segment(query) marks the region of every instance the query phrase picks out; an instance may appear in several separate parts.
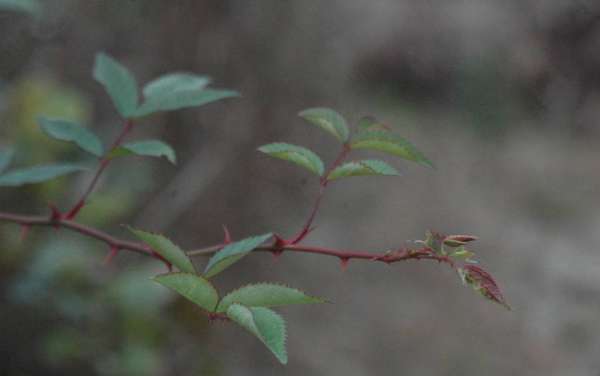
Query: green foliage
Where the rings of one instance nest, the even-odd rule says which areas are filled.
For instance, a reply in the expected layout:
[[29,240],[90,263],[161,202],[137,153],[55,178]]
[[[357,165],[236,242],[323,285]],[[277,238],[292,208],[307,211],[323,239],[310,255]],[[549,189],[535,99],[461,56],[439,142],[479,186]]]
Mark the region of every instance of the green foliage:
[[160,140],[143,140],[126,143],[112,150],[108,157],[113,158],[130,155],[158,157],[166,157],[172,164],[176,164],[176,155],[174,150],[171,146]]
[[287,354],[285,346],[286,340],[286,331],[284,319],[273,311],[267,308],[261,307],[249,307],[239,304],[232,304],[227,311],[227,316],[234,321],[255,335],[259,340],[265,344],[282,364],[287,364]]
[[270,238],[272,237],[271,232],[263,235],[251,237],[229,244],[213,255],[209,261],[204,272],[205,278],[210,278],[219,273],[242,258],[250,252],[258,247]]
[[162,235],[136,229],[129,227],[127,228],[139,239],[146,244],[153,250],[162,256],[169,262],[183,272],[191,273],[195,273],[195,269],[192,263],[184,251],[177,246],[169,239]]
[[396,176],[400,175],[396,169],[388,164],[380,160],[363,160],[345,163],[331,171],[327,178],[329,180],[333,180],[346,177],[357,176],[375,175]]
[[350,146],[353,149],[367,149],[379,151],[391,154],[429,167],[433,167],[432,162],[428,159],[413,145],[410,142],[403,138],[385,131],[377,130],[364,130],[356,135],[351,141]]
[[273,157],[291,162],[301,166],[305,168],[319,176],[322,176],[324,172],[324,165],[320,157],[310,150],[299,146],[286,143],[273,143],[261,146],[258,150]]
[[83,150],[98,157],[102,157],[104,150],[102,143],[97,136],[87,129],[79,125],[69,121],[57,119],[42,118],[38,120],[41,128],[47,135],[55,139],[63,141],[73,142]]
[[232,304],[239,303],[249,307],[270,307],[301,304],[307,304],[324,303],[325,299],[310,296],[299,290],[278,284],[268,283],[262,283],[258,284],[253,284],[242,287],[227,294],[219,303],[217,308],[217,312],[225,312]]
[[172,289],[208,312],[213,312],[215,309],[219,298],[217,292],[211,283],[202,277],[195,274],[181,272],[176,273],[169,273],[156,276],[153,280],[166,287]]
[[103,85],[106,91],[112,100],[120,115],[124,118],[129,118],[136,112],[138,104],[138,92],[136,80],[126,67],[125,67],[111,57],[103,53],[98,53],[96,57],[93,75],[96,80]]
[[12,161],[14,154],[14,150],[11,148],[8,148],[4,149],[0,149],[0,174],[9,166]]
[[159,94],[148,97],[135,113],[135,117],[142,117],[156,112],[165,111],[169,111],[199,106],[227,98],[240,96],[237,92],[229,90],[206,89],[200,90],[187,88],[180,90],[174,90],[163,94]]
[[12,170],[9,171],[0,176],[0,186],[10,186],[14,187],[29,184],[40,183],[57,177],[75,172],[86,170],[86,168],[75,164],[51,164],[47,165],[41,165],[22,169]]
[[36,16],[41,12],[42,8],[41,3],[37,0],[0,0],[0,10],[5,10],[21,12],[30,14]]
[[320,127],[324,130],[331,134],[342,143],[348,142],[349,134],[349,130],[345,120],[340,114],[333,110],[328,108],[310,108],[299,113],[299,116],[303,118],[312,124]]

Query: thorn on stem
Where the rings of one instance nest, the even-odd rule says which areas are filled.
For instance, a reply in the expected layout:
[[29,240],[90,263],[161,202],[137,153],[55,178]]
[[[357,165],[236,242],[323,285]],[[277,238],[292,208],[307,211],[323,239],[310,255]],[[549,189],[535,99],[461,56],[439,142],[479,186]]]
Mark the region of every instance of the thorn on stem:
[[340,265],[343,272],[345,272],[347,270],[349,261],[349,258],[345,257],[340,257]]
[[273,252],[272,250],[273,260],[274,262],[278,262],[283,252],[283,250],[274,250]]
[[58,230],[60,226],[60,222],[63,218],[63,215],[59,210],[54,204],[50,202],[48,205],[51,210],[50,221],[54,222],[54,228]]
[[24,242],[31,228],[31,225],[25,224],[23,225],[21,225],[20,236],[20,242]]
[[228,244],[232,242],[232,239],[229,231],[226,225],[224,224],[221,226],[223,227],[224,235],[224,244]]
[[103,262],[104,265],[107,266],[111,263],[115,256],[116,257],[117,256],[120,250],[119,248],[115,246],[111,246],[109,253],[108,253]]

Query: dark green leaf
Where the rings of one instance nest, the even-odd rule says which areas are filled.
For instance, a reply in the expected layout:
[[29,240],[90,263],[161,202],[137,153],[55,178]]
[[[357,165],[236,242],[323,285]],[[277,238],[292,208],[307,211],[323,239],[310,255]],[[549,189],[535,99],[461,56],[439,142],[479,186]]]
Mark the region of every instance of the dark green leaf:
[[169,239],[162,235],[136,229],[129,227],[127,228],[138,238],[176,267],[183,272],[195,273],[195,268],[190,260],[183,250],[182,250]]
[[284,143],[273,143],[261,146],[258,150],[271,156],[280,159],[286,160],[301,166],[320,176],[324,173],[324,166],[322,161],[315,153],[308,149],[295,145]]
[[319,298],[307,295],[300,290],[281,285],[269,283],[259,283],[245,286],[231,292],[222,299],[218,305],[217,312],[225,312],[231,304],[239,303],[249,307],[269,307],[290,305],[299,304],[304,304],[325,303],[324,299]]
[[132,117],[136,110],[138,105],[138,92],[136,80],[125,67],[109,56],[103,53],[98,53],[96,57],[93,75],[96,80],[103,85],[106,91],[109,95],[118,111],[124,118]]
[[271,232],[263,235],[251,237],[229,244],[213,255],[209,261],[204,272],[205,277],[209,278],[219,273],[234,263],[238,261],[247,254],[272,237]]
[[113,158],[122,156],[133,155],[157,157],[166,157],[171,163],[176,164],[176,154],[172,147],[162,141],[156,140],[143,140],[124,144],[109,153],[109,158]]
[[375,150],[387,153],[431,167],[434,165],[414,146],[408,141],[403,138],[384,131],[362,131],[351,141],[351,148],[356,149],[368,149]]
[[27,184],[39,183],[64,175],[79,171],[87,170],[85,168],[79,165],[67,164],[57,164],[55,165],[42,165],[28,168],[9,171],[0,177],[0,186],[19,186]]
[[170,95],[174,92],[179,91],[193,90],[198,91],[204,89],[211,81],[209,77],[190,73],[178,72],[164,75],[150,82],[144,86],[143,91],[144,96],[146,99],[153,97],[160,96],[164,98]]
[[340,114],[333,110],[328,108],[310,108],[299,113],[299,116],[303,118],[312,124],[320,127],[331,134],[343,143],[348,140],[349,132],[348,127],[344,118]]
[[330,180],[347,177],[354,176],[376,175],[395,176],[400,176],[399,172],[393,167],[386,163],[380,160],[363,160],[359,161],[355,161],[346,163],[336,168],[329,174],[327,179]]
[[196,107],[223,99],[240,96],[237,92],[229,90],[218,90],[214,89],[194,90],[185,89],[169,92],[164,95],[154,95],[148,98],[138,109],[135,114],[136,117],[140,117],[161,111],[169,111],[192,107]]
[[103,155],[103,145],[96,135],[87,129],[77,124],[65,120],[41,118],[37,121],[39,121],[41,128],[51,137],[58,140],[73,142],[83,150],[96,156],[99,157]]
[[214,312],[218,301],[218,293],[210,282],[200,276],[189,273],[179,272],[181,273],[171,273],[159,275],[153,278],[153,280],[166,287],[170,288],[202,308],[209,312]]
[[11,148],[7,148],[5,149],[0,149],[0,173],[1,173],[9,166],[12,161],[14,154],[14,150]]
[[238,304],[233,304],[228,308],[227,313],[229,318],[256,336],[275,356],[282,364],[287,364],[286,339],[286,332],[285,323],[282,317],[270,309],[261,307],[248,307]]

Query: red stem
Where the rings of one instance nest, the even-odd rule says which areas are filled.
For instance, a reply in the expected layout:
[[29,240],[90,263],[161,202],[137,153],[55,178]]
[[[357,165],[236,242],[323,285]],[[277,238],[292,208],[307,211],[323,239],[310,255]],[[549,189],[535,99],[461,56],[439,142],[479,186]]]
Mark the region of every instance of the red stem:
[[66,219],[74,219],[82,208],[84,207],[89,196],[94,190],[102,174],[110,163],[112,159],[108,157],[112,151],[121,145],[126,136],[131,130],[134,124],[131,120],[126,120],[121,132],[100,161],[97,169],[93,178],[81,197],[78,201],[69,211],[65,216]]

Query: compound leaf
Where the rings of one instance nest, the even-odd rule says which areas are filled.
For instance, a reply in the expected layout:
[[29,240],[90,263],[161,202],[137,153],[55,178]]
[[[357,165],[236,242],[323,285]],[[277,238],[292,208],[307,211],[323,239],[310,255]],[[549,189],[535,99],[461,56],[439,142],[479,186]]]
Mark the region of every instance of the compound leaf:
[[237,323],[257,337],[275,356],[282,364],[287,364],[286,339],[286,330],[285,323],[282,317],[270,309],[262,307],[249,307],[239,304],[232,304],[227,311],[227,316],[233,321]]
[[98,157],[102,157],[104,149],[102,143],[96,135],[84,127],[69,121],[57,119],[39,118],[39,124],[43,131],[49,136],[58,140],[72,142],[74,143],[83,150]]
[[115,60],[111,57],[104,53],[97,53],[93,73],[94,78],[103,85],[106,91],[109,95],[118,111],[124,118],[130,118],[135,112],[138,105],[138,92],[136,80],[128,70],[128,69]]
[[219,273],[234,263],[238,261],[247,254],[272,237],[271,232],[263,235],[251,237],[229,244],[213,255],[209,261],[204,272],[205,278],[210,278]]
[[231,292],[224,297],[218,305],[217,312],[225,312],[232,304],[239,303],[249,307],[269,307],[290,305],[299,304],[305,304],[324,303],[325,299],[309,296],[300,290],[277,284],[269,283],[260,283],[245,286]]
[[218,294],[214,287],[210,282],[198,275],[182,272],[158,275],[152,279],[162,285],[175,291],[205,310],[209,312],[213,312],[218,301]]
[[112,151],[109,156],[111,158],[130,155],[158,157],[166,157],[171,163],[176,164],[176,155],[174,149],[169,145],[159,140],[144,140],[127,143],[122,145]]
[[413,145],[408,141],[401,137],[397,136],[385,131],[377,130],[365,130],[367,131],[360,132],[352,141],[350,145],[352,149],[368,149],[375,150],[391,154],[405,159],[410,160],[429,167],[433,167],[432,162],[428,159]]
[[182,250],[169,239],[162,235],[140,230],[130,227],[127,228],[139,239],[155,251],[180,270],[189,273],[195,273],[195,268],[190,260],[183,250]]
[[322,160],[312,151],[303,147],[286,143],[273,143],[261,146],[258,150],[271,156],[276,158],[285,160],[299,165],[320,176],[324,173],[324,166]]
[[0,186],[19,186],[29,184],[40,183],[57,177],[75,172],[86,170],[88,168],[73,164],[51,164],[47,165],[42,165],[21,169],[11,170],[0,176]]
[[310,108],[299,113],[299,116],[306,120],[310,123],[319,127],[331,134],[343,143],[347,141],[349,136],[349,130],[346,121],[340,114],[333,110],[328,108]]
[[360,161],[354,161],[343,164],[332,171],[327,178],[329,180],[333,180],[346,177],[357,176],[376,175],[395,176],[399,176],[400,174],[395,168],[380,160],[362,160]]

